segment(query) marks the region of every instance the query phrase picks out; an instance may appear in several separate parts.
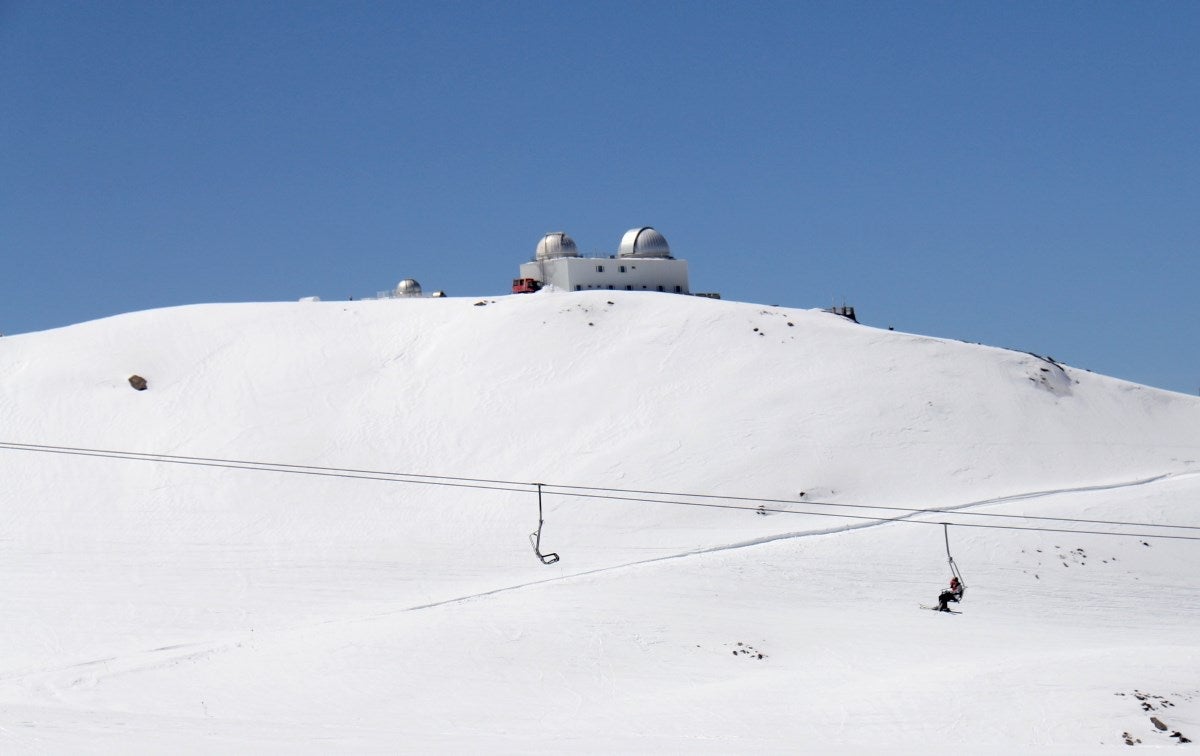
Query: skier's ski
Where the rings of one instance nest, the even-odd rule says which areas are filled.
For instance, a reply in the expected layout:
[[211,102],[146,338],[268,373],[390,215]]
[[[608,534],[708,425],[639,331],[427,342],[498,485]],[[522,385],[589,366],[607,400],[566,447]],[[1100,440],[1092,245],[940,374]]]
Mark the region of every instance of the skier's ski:
[[[938,607],[924,604],[919,604],[919,608],[927,610],[940,611]],[[963,612],[948,609],[943,613],[960,614]]]

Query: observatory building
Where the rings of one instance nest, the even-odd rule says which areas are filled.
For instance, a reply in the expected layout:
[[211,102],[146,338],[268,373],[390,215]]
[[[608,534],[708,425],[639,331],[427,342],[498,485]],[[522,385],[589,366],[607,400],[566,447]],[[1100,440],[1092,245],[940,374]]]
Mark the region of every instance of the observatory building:
[[420,297],[422,293],[421,285],[415,279],[407,278],[400,281],[394,291],[393,297]]
[[651,291],[689,294],[687,261],[673,258],[668,243],[661,233],[650,227],[633,228],[624,234],[616,254],[607,256],[581,256],[575,243],[565,232],[549,232],[538,242],[533,260],[520,266],[520,278],[514,282],[514,291],[530,291],[549,284],[562,291],[607,290]]

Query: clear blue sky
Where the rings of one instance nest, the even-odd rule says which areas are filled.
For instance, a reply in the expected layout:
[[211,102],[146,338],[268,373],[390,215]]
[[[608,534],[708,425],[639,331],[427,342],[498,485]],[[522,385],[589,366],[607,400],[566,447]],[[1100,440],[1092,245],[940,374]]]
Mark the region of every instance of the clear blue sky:
[[202,302],[359,298],[414,276],[424,287],[467,296],[504,293],[544,231],[566,230],[585,252],[613,252],[626,228],[653,224],[690,265],[692,288],[740,300],[805,308],[850,303],[867,324],[1034,351],[1083,368],[1194,395],[1200,388],[1200,2],[787,3],[641,2],[79,2],[0,0],[0,333],[40,330],[132,310]]

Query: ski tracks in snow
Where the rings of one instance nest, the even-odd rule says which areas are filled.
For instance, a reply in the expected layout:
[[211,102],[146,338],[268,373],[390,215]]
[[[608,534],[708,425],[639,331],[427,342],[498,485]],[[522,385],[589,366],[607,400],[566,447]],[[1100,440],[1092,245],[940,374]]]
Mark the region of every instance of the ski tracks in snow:
[[6,688],[17,688],[24,694],[22,698],[36,697],[68,704],[71,692],[94,689],[105,679],[168,668],[205,659],[219,653],[241,647],[244,640],[238,639],[221,642],[206,642],[175,644],[137,652],[74,663],[64,666],[0,676],[0,693]]
[[[1067,494],[1114,490],[1150,485],[1168,480],[1198,476],[1200,472],[1168,473],[1121,482],[1041,490],[988,498],[945,507],[918,511],[879,522],[863,522],[822,529],[789,532],[596,568],[503,586],[459,596],[421,603],[367,615],[326,620],[259,632],[251,630],[224,640],[173,644],[142,651],[70,664],[65,666],[0,676],[0,687],[18,687],[26,693],[39,692],[65,704],[70,691],[94,688],[104,679],[164,669],[234,651],[249,643],[272,637],[280,638],[321,628],[342,627],[473,601],[520,590],[673,560],[752,547],[783,540],[825,536],[938,514],[951,513],[977,507]],[[832,516],[818,513],[805,513],[815,516]]]
[[[917,511],[911,514],[890,518],[886,521],[857,523],[824,529],[789,532],[725,544],[688,550],[683,552],[613,565],[496,588],[467,595],[415,605],[362,618],[367,620],[461,603],[512,591],[666,561],[725,551],[747,548],[783,540],[831,535],[859,529],[878,527],[895,521],[908,520],[927,515],[960,511],[976,507],[1066,494],[1113,490],[1143,486],[1171,479],[1197,476],[1200,472],[1166,473],[1129,481],[1026,492],[968,502],[962,504]],[[813,513],[817,516],[831,516]]]

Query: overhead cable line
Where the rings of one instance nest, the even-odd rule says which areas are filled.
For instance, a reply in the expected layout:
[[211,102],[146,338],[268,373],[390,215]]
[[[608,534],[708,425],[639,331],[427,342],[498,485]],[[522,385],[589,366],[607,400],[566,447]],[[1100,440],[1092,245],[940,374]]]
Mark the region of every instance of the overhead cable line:
[[[877,517],[840,513],[801,511],[797,510],[724,504],[712,502],[693,502],[659,499],[647,499],[575,493],[571,495],[576,497],[689,506],[754,512],[792,514],[862,520],[881,523],[888,522],[934,525],[947,524],[941,521],[911,519],[916,515],[933,514],[947,515],[972,514],[934,510],[911,510],[908,515],[893,517]],[[961,527],[1008,530],[1033,531],[1052,533],[1103,535],[1129,537],[1200,541],[1200,536],[1173,535],[1152,533],[1139,533],[993,524],[973,522],[956,522],[951,524]],[[1188,526],[1158,525],[1146,523],[1141,527],[1177,528],[1195,529]],[[1027,519],[1038,519],[1035,515]]]
[[55,454],[162,463],[228,469],[308,475],[312,476],[408,483],[525,493],[531,490],[532,485],[513,481],[492,481],[488,480],[353,469],[227,459],[148,453],[0,442],[0,449],[51,453]]
[[[1200,526],[1172,525],[1127,521],[1102,520],[1019,514],[959,511],[957,507],[996,504],[1030,498],[1036,494],[1022,494],[972,502],[952,508],[925,508],[921,509],[884,505],[856,504],[739,496],[735,495],[683,493],[568,485],[546,484],[554,488],[575,491],[609,491],[617,493],[642,494],[653,496],[681,496],[694,498],[795,505],[905,512],[909,514],[936,514],[958,516],[1041,520],[1083,524],[1106,525],[1133,527],[1155,527],[1190,530],[1200,530]],[[1043,492],[1035,495],[1080,492],[1098,490],[1107,490],[1112,487],[1098,487],[1086,489],[1066,489]],[[649,499],[627,498],[631,501],[654,501]]]
[[[162,462],[233,469],[245,469],[319,475],[333,477],[413,483],[516,492],[529,492],[539,484],[510,480],[475,478],[257,461],[30,444],[0,441],[0,448],[29,451]],[[1003,513],[961,511],[949,508],[910,508],[886,505],[856,504],[715,494],[705,494],[546,483],[547,493],[637,502],[686,503],[677,501],[613,495],[591,496],[572,492],[582,491],[618,494],[640,494],[659,497],[677,497],[758,503],[900,512],[908,514],[938,514],[959,517],[977,517],[1048,521],[1080,524],[1200,530],[1200,526],[1174,525],[1129,521],[1103,520]],[[993,504],[1028,498],[1030,493],[973,502],[969,505]],[[1085,490],[1102,490],[1107,486],[1090,489],[1067,489],[1044,493],[1066,493]],[[793,510],[768,510],[774,512]]]
[[[1181,530],[1200,530],[1199,526],[1096,520],[1029,515],[956,511],[947,509],[914,509],[882,505],[846,504],[707,494],[676,493],[600,487],[528,483],[517,481],[355,469],[179,455],[133,452],[0,441],[0,449],[232,469],[441,486],[470,489],[528,493],[546,488],[548,494],[580,498],[687,506],[766,513],[796,514],[880,522],[905,522],[936,525],[944,523],[911,518],[933,514],[956,517],[985,517],[1051,521],[1067,523]],[[962,522],[955,522],[957,526],[980,528],[1200,541],[1200,536],[1121,532]],[[765,504],[785,504],[791,506],[863,509],[904,512],[902,516],[888,517],[765,507]],[[747,502],[760,502],[759,507],[706,501],[688,501],[677,498],[645,498],[648,496]],[[642,494],[646,496],[626,496],[617,494]],[[999,503],[1002,499],[979,503]]]

